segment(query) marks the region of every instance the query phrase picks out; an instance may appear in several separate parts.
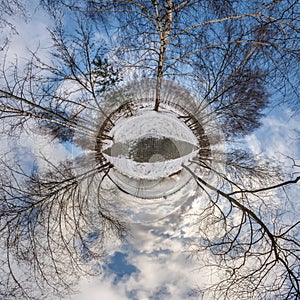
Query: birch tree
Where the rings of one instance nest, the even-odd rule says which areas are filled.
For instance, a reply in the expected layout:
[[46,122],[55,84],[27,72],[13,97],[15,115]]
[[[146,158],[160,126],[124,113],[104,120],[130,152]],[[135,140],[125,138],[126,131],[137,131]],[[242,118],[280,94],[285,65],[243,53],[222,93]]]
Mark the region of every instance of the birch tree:
[[[109,244],[111,240],[125,239],[126,231],[125,223],[118,216],[118,212],[108,209],[107,201],[98,191],[99,174],[105,173],[111,166],[107,163],[99,164],[90,170],[73,158],[57,163],[50,158],[41,153],[40,157],[44,162],[44,168],[33,162],[32,167],[24,166],[17,155],[12,157],[10,153],[1,153],[1,203],[0,207],[1,257],[0,294],[2,299],[48,299],[49,295],[63,296],[74,291],[74,287],[83,274],[101,274],[100,262],[104,259],[106,251],[105,244]],[[119,80],[118,69],[106,60],[104,46],[94,43],[92,26],[87,25],[78,18],[77,29],[71,33],[67,33],[58,21],[55,31],[50,31],[53,44],[50,61],[42,61],[37,53],[31,53],[31,57],[24,66],[9,62],[4,55],[1,69],[0,114],[2,135],[17,139],[25,134],[33,135],[38,139],[46,134],[61,144],[72,143],[74,136],[97,136],[97,128],[90,127],[85,113],[102,110],[98,94],[110,88]]]
[[[114,122],[106,111],[102,95],[119,81],[118,66],[127,75],[127,79],[149,77],[155,81],[155,95],[152,106],[154,111],[161,110],[164,80],[172,80],[199,94],[198,105],[192,112],[185,109],[183,97],[181,118],[193,130],[200,130],[213,121],[223,130],[226,146],[224,152],[213,155],[211,144],[204,142],[207,151],[202,151],[191,163],[202,171],[198,173],[186,166],[182,166],[197,184],[197,195],[203,196],[203,210],[198,212],[199,232],[195,232],[197,243],[192,245],[192,255],[201,261],[204,252],[210,253],[205,264],[220,271],[221,279],[207,289],[215,296],[230,299],[267,298],[297,299],[299,294],[299,221],[295,213],[289,221],[284,210],[294,203],[288,200],[295,195],[289,190],[298,187],[298,163],[294,163],[294,173],[284,174],[271,161],[251,156],[248,150],[240,147],[243,137],[258,128],[265,108],[288,101],[295,104],[298,100],[297,69],[292,67],[299,62],[299,1],[183,1],[143,1],[121,0],[112,1],[42,1],[57,20],[56,28],[51,33],[53,44],[51,61],[45,62],[34,53],[23,70],[16,65],[2,64],[0,97],[1,105],[1,118],[6,122],[3,133],[21,133],[27,123],[32,122],[62,142],[70,142],[77,134],[99,138],[99,129],[87,121],[87,111],[101,114],[113,128]],[[85,262],[101,260],[104,254],[103,242],[113,236],[124,237],[125,226],[117,210],[112,210],[106,205],[109,201],[96,191],[113,166],[102,158],[100,153],[97,168],[76,170],[73,164],[67,161],[56,167],[49,160],[47,172],[27,174],[19,165],[10,166],[4,159],[2,163],[7,174],[2,183],[3,204],[1,219],[4,259],[2,294],[6,297],[22,296],[29,298],[30,287],[25,285],[15,272],[13,260],[28,263],[41,290],[44,284],[60,291],[72,287]],[[79,16],[76,20],[78,27],[71,34],[54,12],[65,10]],[[204,171],[214,175],[214,181],[208,182],[200,176]],[[55,251],[56,246],[67,259],[62,262]],[[94,36],[98,30],[105,38],[95,41]],[[198,136],[209,138],[211,132],[203,132]],[[62,270],[68,267],[72,271],[69,277]],[[42,261],[45,253],[50,257],[50,261]],[[123,102],[116,112],[124,112]],[[61,88],[70,83],[73,89]],[[107,139],[112,138],[103,131]]]
[[[155,111],[159,109],[161,79],[165,78],[178,79],[185,77],[187,84],[197,87],[204,100],[217,111],[221,110],[223,118],[220,122],[227,126],[226,131],[248,131],[259,125],[260,113],[272,94],[272,101],[282,102],[287,101],[295,101],[298,91],[296,81],[298,71],[291,67],[297,63],[299,44],[299,21],[298,17],[299,5],[296,1],[269,1],[265,3],[257,2],[215,1],[85,1],[86,5],[67,1],[69,9],[85,11],[99,24],[100,28],[105,28],[110,35],[115,34],[116,43],[114,54],[124,66],[144,71],[151,77],[155,76],[157,83],[156,98],[154,106]],[[226,124],[224,117],[224,110],[231,114],[231,124]],[[238,103],[244,103],[247,101],[247,114],[241,110]]]

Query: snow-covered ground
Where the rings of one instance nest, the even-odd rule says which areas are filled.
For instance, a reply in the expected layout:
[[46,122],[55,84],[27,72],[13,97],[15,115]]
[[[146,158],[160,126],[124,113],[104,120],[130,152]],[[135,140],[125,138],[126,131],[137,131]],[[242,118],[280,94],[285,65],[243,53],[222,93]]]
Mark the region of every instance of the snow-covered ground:
[[[175,146],[178,144],[177,148],[180,154],[185,152],[180,147],[180,141],[182,141],[195,145],[194,149],[190,153],[171,160],[148,162],[137,162],[123,155],[117,156],[112,156],[104,154],[107,159],[111,162],[120,173],[134,179],[140,179],[155,180],[169,176],[181,170],[183,164],[189,164],[189,160],[196,156],[198,151],[197,146],[197,139],[191,130],[173,114],[165,112],[158,112],[147,110],[139,115],[123,119],[116,123],[110,134],[113,138],[113,142],[107,145],[106,149],[114,143],[126,143],[136,141],[144,137],[153,137],[170,138]],[[159,153],[153,153],[153,156],[157,155]]]

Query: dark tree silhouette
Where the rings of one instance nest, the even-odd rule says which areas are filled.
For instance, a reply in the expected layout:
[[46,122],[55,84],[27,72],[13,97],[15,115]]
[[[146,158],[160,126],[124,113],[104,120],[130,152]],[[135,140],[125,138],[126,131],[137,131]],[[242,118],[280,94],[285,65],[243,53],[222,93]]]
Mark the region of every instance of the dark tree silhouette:
[[[208,289],[198,290],[205,295],[208,291],[215,298],[223,297],[227,299],[296,299],[300,296],[299,281],[299,264],[300,260],[299,251],[299,227],[300,223],[297,212],[289,214],[284,210],[290,210],[284,206],[293,206],[293,202],[286,203],[290,197],[296,197],[288,188],[300,181],[300,176],[284,181],[278,177],[279,171],[268,166],[256,163],[251,166],[249,155],[244,153],[237,164],[229,159],[226,165],[225,172],[217,172],[215,181],[213,185],[199,177],[186,167],[193,175],[203,196],[203,206],[199,215],[202,226],[199,226],[199,243],[191,245],[191,254],[197,259],[205,259],[204,265],[217,269],[220,275]],[[216,171],[201,160],[195,163],[200,163],[203,168],[209,168],[212,172]],[[213,255],[209,258],[203,254],[208,250]],[[238,156],[234,152],[235,160]]]
[[[112,88],[120,82],[121,73],[127,75],[126,79],[150,77],[154,86],[154,98],[149,100],[154,110],[159,111],[166,100],[165,80],[173,80],[188,88],[170,86],[182,99],[179,118],[194,132],[199,141],[200,149],[191,166],[182,165],[196,182],[198,194],[203,196],[203,206],[198,214],[200,223],[196,241],[192,248],[192,255],[212,267],[220,271],[220,280],[207,288],[216,298],[239,299],[257,298],[262,299],[297,299],[299,295],[299,222],[296,215],[289,221],[284,210],[292,196],[288,189],[300,180],[295,174],[286,174],[269,160],[252,157],[247,150],[239,146],[243,137],[258,127],[266,107],[289,101],[293,103],[298,101],[297,69],[293,67],[299,62],[299,1],[227,1],[165,0],[135,1],[131,0],[105,1],[50,1],[41,1],[56,20],[56,28],[50,32],[53,42],[51,61],[45,62],[35,52],[22,70],[18,65],[9,65],[3,60],[1,76],[0,103],[4,134],[22,133],[26,124],[30,128],[49,132],[62,143],[71,141],[85,149],[91,145],[84,145],[90,136],[96,146],[93,150],[100,151],[103,140],[113,139],[108,133],[119,115],[126,117],[136,108],[137,99],[132,99],[124,93],[121,98]],[[45,158],[49,168],[45,171],[33,170],[31,174],[15,161],[12,165],[2,158],[1,207],[1,240],[2,264],[1,293],[4,298],[24,297],[33,298],[32,287],[17,270],[17,264],[29,269],[38,289],[43,292],[47,286],[59,293],[69,293],[81,272],[92,272],[105,253],[104,242],[116,236],[122,238],[126,231],[121,212],[109,205],[109,199],[99,192],[105,177],[109,179],[112,166],[99,152],[91,169],[83,156],[81,163],[68,161],[55,165]],[[74,16],[76,27],[72,32],[64,28],[64,22],[59,18],[65,9]],[[188,107],[188,101],[190,89],[199,95],[197,105]],[[215,137],[213,131],[216,125],[224,131],[224,137]],[[93,122],[92,114],[102,116],[102,126]],[[106,107],[105,96],[113,103],[113,113]],[[95,39],[96,32],[100,30],[105,39]],[[135,87],[134,82],[124,86],[131,92]],[[213,147],[222,142],[227,143],[225,148]],[[205,173],[211,174],[211,180],[206,180]],[[299,166],[294,163],[295,173]]]
[[[101,182],[101,176],[112,166],[104,164],[89,168],[77,160],[69,160],[56,164],[46,157],[42,157],[47,167],[41,169],[35,163],[31,170],[21,164],[18,157],[12,157],[4,153],[1,157],[1,197],[0,216],[1,246],[0,297],[4,299],[47,299],[49,294],[64,295],[72,292],[81,274],[99,274],[100,270],[99,264],[105,255],[105,244],[114,239],[124,239],[126,232],[126,227],[119,216],[119,212],[111,208],[100,193],[97,183]],[[72,142],[74,135],[79,141],[81,136],[87,137],[97,135],[97,128],[93,128],[85,115],[87,110],[90,112],[103,110],[98,95],[107,90],[120,80],[117,69],[106,59],[104,47],[94,42],[92,26],[86,25],[84,20],[77,18],[78,29],[73,33],[65,33],[60,23],[51,33],[53,42],[52,55],[53,61],[46,63],[41,60],[36,53],[31,53],[32,57],[22,68],[15,64],[7,63],[4,56],[1,75],[0,103],[1,111],[2,133],[17,137],[24,134],[26,130],[38,135],[50,134],[61,143]]]
[[[295,102],[299,93],[297,85],[297,70],[292,66],[297,64],[299,55],[299,22],[297,15],[299,8],[297,1],[269,1],[265,3],[244,1],[238,3],[234,1],[208,1],[125,1],[88,1],[80,3],[68,2],[71,9],[88,11],[101,28],[106,28],[109,35],[115,34],[117,43],[115,53],[121,66],[142,69],[149,76],[155,76],[157,80],[156,101],[153,109],[158,110],[160,99],[160,90],[162,78],[169,78],[181,80],[183,76],[188,79],[187,84],[198,85],[198,90],[215,111],[220,111],[222,115],[222,123],[226,124],[223,113],[224,109],[233,111],[233,122],[226,129],[232,132],[248,132],[259,125],[260,113],[268,102],[269,94],[281,102],[288,100]],[[258,112],[254,114],[247,114],[237,105],[237,101],[244,102],[246,96],[248,109]],[[113,17],[115,22],[110,22]]]

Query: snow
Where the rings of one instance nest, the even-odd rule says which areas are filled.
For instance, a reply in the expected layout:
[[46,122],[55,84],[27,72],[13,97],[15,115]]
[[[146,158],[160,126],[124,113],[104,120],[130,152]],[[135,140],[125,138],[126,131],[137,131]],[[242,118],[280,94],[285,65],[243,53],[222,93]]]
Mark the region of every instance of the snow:
[[[129,194],[126,204],[123,211],[135,211],[136,216],[136,200],[141,199],[143,203],[140,215],[142,219],[153,218],[153,214],[160,217],[173,211],[180,203],[184,202],[186,198],[177,197],[179,192],[185,190],[191,180],[191,174],[183,168],[183,165],[188,165],[192,168],[190,160],[198,155],[199,148],[197,139],[189,127],[177,117],[176,113],[164,110],[156,112],[147,108],[138,110],[138,113],[130,117],[121,117],[116,123],[108,135],[113,136],[113,141],[109,141],[102,153],[115,167],[108,174],[114,185]],[[135,160],[136,156],[129,155],[132,150],[132,144],[135,148],[138,144],[138,151],[143,154],[146,153],[146,160],[142,161]],[[151,147],[151,141],[156,141],[159,139],[168,141],[165,147],[155,147]],[[189,194],[190,189],[184,192]],[[173,157],[169,160],[167,157]],[[149,144],[145,144],[148,140]]]
[[[108,148],[113,143],[129,143],[140,138],[149,136],[158,137],[166,137],[172,139],[172,140],[176,146],[176,141],[182,141],[197,145],[197,139],[191,130],[173,114],[166,112],[158,112],[147,110],[141,113],[140,115],[120,120],[116,123],[115,127],[111,130],[110,135],[113,136],[113,142],[107,145]],[[183,164],[189,164],[189,160],[196,156],[198,152],[197,146],[194,151],[192,151],[188,154],[175,159],[162,161],[150,162],[137,162],[123,155],[118,156],[116,157],[105,154],[104,155],[115,167],[120,173],[134,179],[140,179],[155,180],[167,177],[181,170]],[[153,156],[157,155],[155,152]]]
[[151,110],[141,110],[141,114],[133,117],[120,119],[112,130],[111,134],[114,138],[114,142],[122,142],[124,143],[131,140],[135,140],[149,134],[154,135],[158,135],[166,137],[180,140],[188,142],[197,145],[197,139],[190,129],[173,114],[169,112],[164,111],[158,112]]

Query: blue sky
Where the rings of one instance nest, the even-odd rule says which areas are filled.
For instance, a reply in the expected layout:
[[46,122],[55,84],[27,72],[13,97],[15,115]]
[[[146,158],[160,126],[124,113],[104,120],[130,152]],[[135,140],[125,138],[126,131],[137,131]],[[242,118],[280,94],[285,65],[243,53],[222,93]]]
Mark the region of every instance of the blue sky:
[[[201,205],[200,199],[196,197],[184,209],[176,211],[173,215],[161,221],[146,225],[138,224],[131,224],[132,235],[125,244],[113,241],[108,244],[108,256],[102,264],[103,276],[98,278],[83,279],[79,286],[81,291],[76,295],[69,298],[73,300],[100,299],[118,300],[123,299],[156,299],[160,300],[169,299],[198,299],[194,291],[197,287],[201,288],[218,276],[215,272],[199,271],[202,265],[200,260],[187,259],[187,253],[191,240],[197,240],[197,220],[191,216]],[[255,155],[264,154],[289,166],[292,162],[284,156],[290,156],[300,159],[299,135],[294,132],[299,128],[300,118],[297,114],[292,115],[291,110],[288,106],[280,106],[268,114],[262,121],[262,127],[245,138],[245,143]],[[29,9],[32,13],[31,18],[26,22],[20,19],[13,20],[20,34],[12,36],[7,58],[12,61],[18,56],[22,65],[22,58],[29,56],[27,49],[34,51],[39,48],[40,56],[47,60],[48,56],[49,34],[47,28],[51,23],[48,17],[40,10]],[[38,158],[41,152],[52,160],[59,161],[69,156],[73,148],[68,144],[64,146],[55,141],[50,141],[49,137],[34,136],[24,134],[18,142],[13,145],[23,164],[30,164],[29,159],[36,160],[39,167],[43,169],[43,160]],[[1,137],[2,141],[0,148],[2,153],[8,152],[10,148],[6,137]],[[21,155],[22,151],[26,151],[27,155]]]

